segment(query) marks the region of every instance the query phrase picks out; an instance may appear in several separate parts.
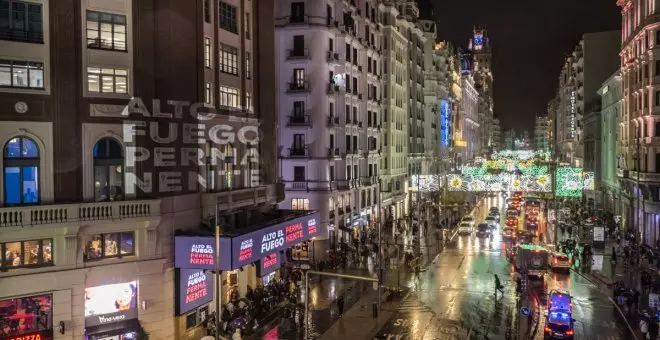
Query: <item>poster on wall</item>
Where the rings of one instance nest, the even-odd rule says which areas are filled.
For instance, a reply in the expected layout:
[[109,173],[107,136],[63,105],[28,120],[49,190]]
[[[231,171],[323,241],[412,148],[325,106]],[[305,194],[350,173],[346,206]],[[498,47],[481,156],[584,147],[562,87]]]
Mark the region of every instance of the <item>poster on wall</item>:
[[232,239],[232,269],[238,268],[256,261],[262,259],[265,255],[282,250],[307,240],[319,234],[319,213],[314,213],[302,217],[267,228],[247,234],[236,237]]
[[85,323],[86,327],[102,325],[134,319],[138,317],[137,301],[137,281],[130,281],[132,282],[105,285],[101,286],[86,288],[85,293],[84,309]]
[[604,227],[594,226],[593,229],[593,241],[596,242],[604,242],[605,240],[605,235]]
[[213,274],[209,272],[207,274],[204,270],[194,269],[179,269],[178,271],[177,288],[177,296],[176,307],[177,315],[181,315],[209,303],[213,300]]
[[[175,268],[200,269],[215,270],[215,245],[216,241],[214,237],[203,237],[175,236]],[[230,270],[231,263],[230,258],[231,254],[230,250],[231,244],[230,240],[225,238],[220,238],[220,270]]]

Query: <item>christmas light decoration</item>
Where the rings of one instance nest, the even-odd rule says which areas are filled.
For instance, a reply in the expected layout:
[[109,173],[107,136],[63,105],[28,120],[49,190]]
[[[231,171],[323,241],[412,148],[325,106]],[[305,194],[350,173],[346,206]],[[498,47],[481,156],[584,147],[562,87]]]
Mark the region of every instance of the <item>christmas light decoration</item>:
[[580,197],[585,184],[584,181],[584,173],[582,168],[573,168],[565,167],[556,169],[556,175],[555,173],[556,183],[555,192],[556,196],[575,197]]

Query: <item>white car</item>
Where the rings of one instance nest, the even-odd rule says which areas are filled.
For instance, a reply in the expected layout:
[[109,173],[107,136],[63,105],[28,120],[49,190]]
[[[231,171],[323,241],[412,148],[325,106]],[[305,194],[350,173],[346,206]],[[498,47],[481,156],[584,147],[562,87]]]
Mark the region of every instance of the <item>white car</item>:
[[556,252],[552,252],[549,256],[549,260],[550,266],[552,270],[570,270],[571,266],[571,262],[567,255],[563,253]]
[[474,217],[472,216],[464,216],[461,220],[460,224],[466,223],[470,224],[473,228],[474,227],[476,223]]
[[474,224],[473,224],[466,222],[461,222],[458,228],[458,234],[461,235],[468,235],[473,233],[474,229]]

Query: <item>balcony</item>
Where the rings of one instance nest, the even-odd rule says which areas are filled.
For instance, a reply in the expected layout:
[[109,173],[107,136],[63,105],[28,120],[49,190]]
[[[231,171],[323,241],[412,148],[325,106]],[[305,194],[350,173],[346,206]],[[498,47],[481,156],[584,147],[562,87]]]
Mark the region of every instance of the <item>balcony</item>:
[[338,63],[340,60],[339,55],[340,54],[333,51],[327,51],[327,62],[332,63]]
[[308,150],[305,146],[305,148],[301,147],[296,147],[292,148],[289,148],[289,156],[293,158],[303,158],[308,156]]
[[287,125],[289,127],[310,127],[311,125],[311,121],[310,116],[309,114],[305,114],[295,113],[295,114],[288,116],[288,120]]
[[309,49],[305,48],[303,49],[299,49],[287,50],[287,60],[293,60],[310,59]]
[[340,93],[340,91],[341,89],[339,85],[335,85],[334,83],[330,83],[329,85],[328,83],[328,87],[327,91],[328,95],[332,95]]
[[339,148],[328,148],[328,158],[332,159],[333,158],[338,158],[340,157],[340,153]]
[[43,44],[44,40],[43,32],[35,31],[28,31],[20,29],[8,28],[0,28],[0,40],[16,41],[21,42],[34,43]]
[[222,211],[229,210],[258,205],[263,205],[274,204],[284,199],[284,184],[271,184],[269,185],[257,186],[248,188],[228,190],[227,191],[211,192],[202,194],[202,200],[204,208],[204,216],[214,215],[217,203],[217,208]]
[[301,93],[310,92],[309,83],[308,81],[300,80],[294,82],[288,83],[288,88],[287,92],[290,93]]
[[146,219],[150,217],[160,216],[160,200],[137,200],[135,201],[124,201],[66,204],[42,205],[0,208],[0,228],[9,227],[25,227],[54,224],[88,223],[102,221],[116,221],[134,219]]
[[331,115],[329,116],[328,117],[327,122],[329,127],[337,127],[340,125],[340,121],[339,117],[338,117]]

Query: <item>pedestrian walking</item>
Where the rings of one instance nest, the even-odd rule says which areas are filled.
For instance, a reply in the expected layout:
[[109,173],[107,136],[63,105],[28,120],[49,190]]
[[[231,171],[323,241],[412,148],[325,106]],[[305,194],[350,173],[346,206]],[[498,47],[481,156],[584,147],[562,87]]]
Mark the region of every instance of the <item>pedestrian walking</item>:
[[640,330],[643,336],[643,339],[650,339],[649,332],[649,319],[648,312],[645,311],[641,318],[640,319],[639,324]]
[[344,299],[343,295],[340,295],[337,300],[338,313],[340,318],[343,316],[344,303]]
[[503,287],[499,278],[497,274],[494,274],[495,282],[495,295],[497,298],[497,292],[499,291],[502,295],[504,294],[503,289]]

